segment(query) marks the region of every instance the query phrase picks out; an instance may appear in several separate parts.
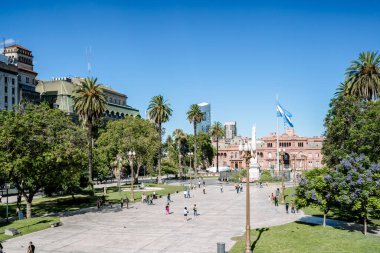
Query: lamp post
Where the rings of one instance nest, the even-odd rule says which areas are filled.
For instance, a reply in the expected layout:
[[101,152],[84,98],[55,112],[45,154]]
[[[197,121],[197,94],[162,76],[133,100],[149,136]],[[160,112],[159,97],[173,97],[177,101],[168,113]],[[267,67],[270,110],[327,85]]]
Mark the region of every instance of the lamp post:
[[134,201],[134,170],[133,166],[134,164],[133,162],[136,155],[135,151],[129,151],[128,154],[129,159],[131,168],[131,189],[132,201]]
[[121,168],[122,158],[120,154],[118,154],[117,157],[117,175],[118,185],[118,189],[120,200],[121,198],[121,189],[120,185],[121,177]]
[[243,159],[245,159],[247,170],[246,177],[246,248],[245,252],[247,253],[251,253],[250,232],[250,187],[249,166],[249,162],[252,157],[252,148],[250,144],[246,143],[243,145],[241,142],[239,146],[240,155],[241,155]]
[[284,180],[284,165],[285,153],[285,149],[281,149],[280,152],[280,157],[281,157],[280,161],[282,166],[281,167],[281,171],[282,187],[282,200],[284,204],[285,201],[285,194],[284,189],[285,191]]
[[192,189],[192,179],[191,174],[192,174],[191,170],[192,166],[192,160],[193,152],[188,152],[188,153],[190,160],[190,189]]
[[297,153],[295,152],[290,153],[292,154],[293,160],[293,177],[294,189],[295,191],[296,185],[296,159]]

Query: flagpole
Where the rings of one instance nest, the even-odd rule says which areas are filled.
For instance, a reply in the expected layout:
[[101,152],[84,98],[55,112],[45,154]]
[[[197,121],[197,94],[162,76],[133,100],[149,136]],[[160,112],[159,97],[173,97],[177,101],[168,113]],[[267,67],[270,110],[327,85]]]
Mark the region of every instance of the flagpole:
[[277,173],[279,170],[279,119],[278,115],[276,115],[277,119],[277,133],[276,131],[277,137],[277,145],[276,143],[277,151],[277,155],[276,153],[277,161]]

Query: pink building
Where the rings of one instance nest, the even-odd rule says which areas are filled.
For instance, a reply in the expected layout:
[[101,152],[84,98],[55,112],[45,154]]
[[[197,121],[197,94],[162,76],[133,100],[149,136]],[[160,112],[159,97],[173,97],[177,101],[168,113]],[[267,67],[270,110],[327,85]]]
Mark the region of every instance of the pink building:
[[[284,133],[279,136],[279,148],[285,150],[284,161],[285,168],[301,170],[308,170],[314,168],[322,168],[322,156],[321,152],[323,141],[323,137],[304,137],[296,135],[293,128],[288,128],[285,133]],[[250,138],[237,137],[229,141],[223,140],[219,141],[219,166],[228,166],[232,169],[243,168],[247,166],[240,156],[238,148],[241,140],[246,140]],[[277,140],[276,133],[271,133],[268,135],[263,137],[257,141],[257,147],[258,161],[262,170],[276,169],[277,158]],[[216,166],[216,156],[213,161],[213,166]],[[215,141],[213,144],[216,145]]]

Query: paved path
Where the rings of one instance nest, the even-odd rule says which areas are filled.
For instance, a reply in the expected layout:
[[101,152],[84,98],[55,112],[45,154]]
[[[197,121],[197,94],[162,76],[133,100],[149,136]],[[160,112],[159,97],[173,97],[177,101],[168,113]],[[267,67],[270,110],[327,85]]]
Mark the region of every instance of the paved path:
[[[160,199],[152,206],[148,206],[137,203],[132,208],[128,209],[81,214],[62,218],[64,225],[61,227],[49,229],[9,240],[3,244],[5,251],[15,253],[26,253],[26,246],[29,241],[33,241],[37,248],[36,252],[43,253],[53,252],[58,253],[70,252],[83,253],[103,252],[116,253],[152,253],[156,252],[175,253],[183,252],[188,253],[209,253],[216,252],[216,243],[220,241],[226,243],[226,250],[230,249],[234,243],[230,238],[244,233],[245,225],[245,192],[238,194],[234,191],[233,186],[224,186],[224,193],[220,193],[219,186],[207,186],[205,196],[200,189],[192,192],[193,197],[185,200],[182,193],[172,195],[171,215],[165,215],[164,210],[166,198]],[[274,192],[274,188],[263,188],[251,187],[251,204],[253,208],[251,215],[251,224],[253,228],[278,225],[290,222],[301,218],[302,214],[286,214],[283,206],[274,207],[268,199],[269,195]],[[199,216],[195,218],[190,214],[188,223],[184,221],[183,209],[186,205],[190,210],[195,202],[198,207]]]

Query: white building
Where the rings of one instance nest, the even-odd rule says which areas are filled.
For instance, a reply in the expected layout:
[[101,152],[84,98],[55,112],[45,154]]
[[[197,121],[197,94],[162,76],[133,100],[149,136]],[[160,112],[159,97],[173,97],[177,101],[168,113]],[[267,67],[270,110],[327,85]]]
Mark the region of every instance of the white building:
[[11,59],[4,55],[0,54],[0,110],[10,110],[19,103],[19,95],[18,88],[19,90],[18,79],[18,69],[16,65],[12,63]]
[[197,124],[197,132],[209,132],[211,125],[211,106],[209,103],[203,102],[201,103],[200,103],[197,105],[201,108],[200,109],[204,115],[203,121]]
[[225,138],[228,139],[232,139],[237,136],[237,132],[236,121],[228,121],[230,122],[225,122],[224,126],[225,132]]

